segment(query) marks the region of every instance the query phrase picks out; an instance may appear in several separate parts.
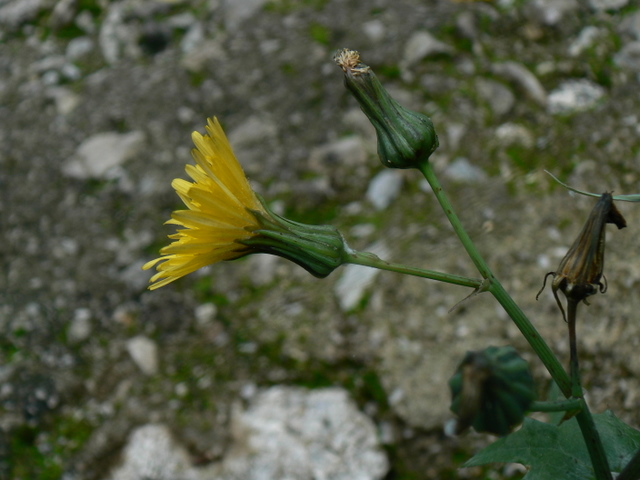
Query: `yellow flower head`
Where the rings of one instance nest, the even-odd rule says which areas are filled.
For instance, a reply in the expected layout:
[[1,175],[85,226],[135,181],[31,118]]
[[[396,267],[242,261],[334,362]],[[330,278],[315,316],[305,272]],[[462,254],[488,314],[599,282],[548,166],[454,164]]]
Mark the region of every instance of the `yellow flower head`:
[[208,119],[207,134],[203,136],[196,132],[191,135],[196,148],[191,151],[197,165],[186,165],[186,171],[194,183],[176,178],[171,184],[189,210],[174,211],[168,223],[184,227],[168,237],[174,242],[160,250],[162,256],[145,264],[142,268],[147,270],[157,264],[157,272],[151,279],[150,289],[159,288],[200,268],[220,261],[236,259],[252,253],[269,253],[288,259],[298,264],[317,277],[325,277],[343,263],[351,251],[335,227],[307,225],[282,218],[271,211],[252,190],[241,168],[217,119]]
[[268,215],[250,186],[217,119],[208,119],[205,136],[197,132],[192,132],[192,139],[196,147],[191,153],[197,165],[187,165],[185,169],[194,182],[176,178],[171,184],[188,209],[173,212],[172,219],[165,223],[183,227],[170,237],[174,242],[160,250],[162,256],[145,264],[142,268],[146,270],[157,264],[157,272],[151,279],[150,289],[159,288],[204,266],[224,260],[235,259],[253,252],[256,248],[239,243],[256,235],[255,231],[259,226],[256,214]]

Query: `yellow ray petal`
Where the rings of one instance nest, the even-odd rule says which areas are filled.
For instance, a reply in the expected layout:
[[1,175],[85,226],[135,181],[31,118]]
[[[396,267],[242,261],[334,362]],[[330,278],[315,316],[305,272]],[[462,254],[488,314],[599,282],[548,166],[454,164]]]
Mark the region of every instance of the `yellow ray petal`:
[[165,285],[204,266],[221,261],[238,258],[252,252],[254,247],[249,247],[237,241],[253,237],[255,228],[259,225],[252,211],[266,212],[251,188],[242,168],[234,155],[228,140],[217,119],[209,119],[206,128],[207,136],[195,132],[191,135],[195,146],[192,155],[196,164],[186,166],[185,171],[194,182],[176,178],[171,185],[189,210],[176,210],[166,223],[183,227],[168,237],[174,241],[160,250],[161,256],[145,264],[142,268],[147,269],[155,266],[157,271],[152,277],[149,289],[155,289]]

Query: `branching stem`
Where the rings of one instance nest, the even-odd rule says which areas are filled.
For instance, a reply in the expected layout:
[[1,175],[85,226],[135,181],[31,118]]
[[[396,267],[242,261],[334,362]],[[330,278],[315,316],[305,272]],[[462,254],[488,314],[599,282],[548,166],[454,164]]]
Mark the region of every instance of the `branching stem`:
[[[575,374],[578,380],[577,389],[567,373],[537,330],[495,277],[463,227],[434,172],[430,162],[426,159],[418,167],[427,180],[443,210],[466,251],[481,275],[490,282],[488,289],[515,323],[547,369],[567,399],[573,397],[574,390],[581,392],[578,400],[580,404],[580,410],[576,417],[582,432],[593,466],[596,480],[611,480],[611,475],[604,449],[591,414],[586,403],[582,397],[576,363],[576,371],[572,370],[572,378]],[[575,335],[575,310],[574,313],[574,331]],[[577,353],[574,360],[577,362]]]
[[417,268],[395,263],[391,263],[383,260],[371,253],[365,252],[351,251],[346,259],[348,263],[372,267],[384,270],[426,278],[446,283],[479,289],[482,284],[481,280],[465,277],[434,271]]

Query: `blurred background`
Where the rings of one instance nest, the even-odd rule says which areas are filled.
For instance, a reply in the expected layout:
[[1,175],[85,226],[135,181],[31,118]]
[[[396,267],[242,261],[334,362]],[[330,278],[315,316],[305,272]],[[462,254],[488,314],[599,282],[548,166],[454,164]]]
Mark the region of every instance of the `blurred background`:
[[[373,479],[522,478],[523,467],[514,465],[459,469],[463,462],[494,439],[471,432],[452,438],[443,433],[450,419],[448,381],[467,350],[511,344],[530,362],[542,400],[549,390],[549,376],[507,316],[489,296],[480,295],[449,311],[469,290],[367,269],[341,268],[322,281],[280,258],[259,255],[207,268],[154,292],[146,290],[151,273],[139,268],[156,255],[174,229],[162,224],[181,203],[169,184],[190,164],[191,131],[202,131],[208,116],[218,116],[253,186],[275,210],[294,220],[337,225],[353,248],[373,251],[388,260],[463,275],[477,275],[424,181],[416,171],[386,171],[378,161],[373,129],[343,86],[342,73],[331,59],[338,48],[356,49],[401,104],[431,116],[441,142],[431,160],[463,222],[497,276],[566,364],[568,354],[567,330],[549,290],[534,301],[545,274],[555,269],[592,209],[594,199],[571,196],[542,172],[545,168],[577,188],[628,194],[640,192],[640,6],[638,0],[500,0],[492,1],[410,0],[0,0],[0,478],[17,479]],[[596,413],[609,408],[635,428],[639,425],[640,323],[639,208],[633,204],[618,204],[630,227],[618,232],[610,227],[605,271],[610,289],[580,310],[578,334],[588,400]]]

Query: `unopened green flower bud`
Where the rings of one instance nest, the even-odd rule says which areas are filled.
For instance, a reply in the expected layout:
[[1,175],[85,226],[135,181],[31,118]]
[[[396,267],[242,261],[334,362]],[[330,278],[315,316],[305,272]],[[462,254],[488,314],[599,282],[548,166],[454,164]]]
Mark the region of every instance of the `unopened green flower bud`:
[[342,235],[335,227],[327,225],[307,225],[284,218],[274,213],[266,204],[262,198],[258,197],[266,213],[259,211],[251,211],[255,216],[258,226],[251,228],[252,237],[236,241],[253,248],[255,252],[273,254],[287,259],[299,265],[316,277],[324,278],[343,263],[349,249]]
[[345,86],[354,96],[365,114],[376,129],[377,137],[378,154],[383,165],[390,168],[408,168],[417,167],[420,162],[426,161],[439,145],[438,138],[430,118],[425,115],[406,109],[396,102],[384,88],[370,67],[360,62],[359,53],[352,50],[344,49],[335,53],[334,60],[342,69],[345,75]]
[[533,380],[527,364],[511,346],[504,347],[489,347],[480,352],[468,352],[455,374],[449,381],[452,397],[451,410],[458,415],[456,431],[460,433],[470,426],[479,432],[486,432],[505,436],[516,425],[522,422],[526,412],[535,398]]

